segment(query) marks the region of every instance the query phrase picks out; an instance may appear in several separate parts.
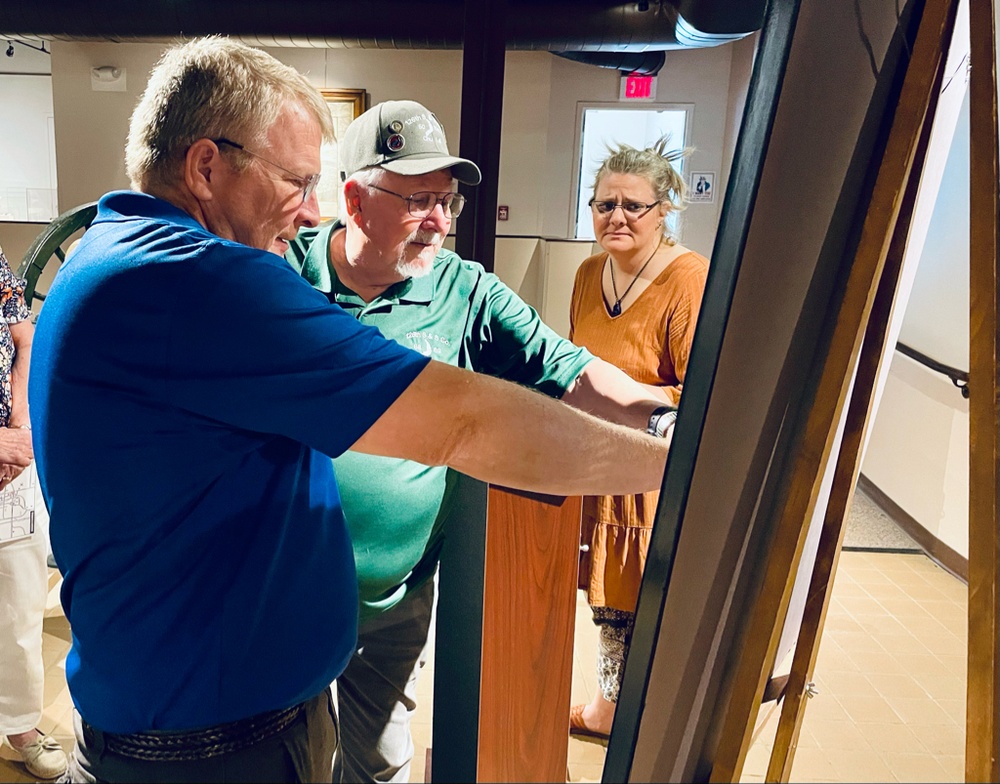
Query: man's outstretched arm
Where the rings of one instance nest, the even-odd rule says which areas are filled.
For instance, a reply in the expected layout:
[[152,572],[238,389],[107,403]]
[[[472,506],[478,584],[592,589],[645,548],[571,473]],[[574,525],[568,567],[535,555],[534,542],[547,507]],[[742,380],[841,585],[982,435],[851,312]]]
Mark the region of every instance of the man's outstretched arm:
[[645,430],[650,416],[656,408],[666,406],[677,407],[666,388],[654,387],[637,382],[617,367],[601,359],[595,359],[588,364],[561,398],[564,403],[610,421]]
[[671,438],[650,437],[640,430],[608,422],[518,385],[433,361],[351,448],[357,451],[409,459],[430,465],[446,465],[483,481],[531,491],[562,495],[621,495],[659,489]]

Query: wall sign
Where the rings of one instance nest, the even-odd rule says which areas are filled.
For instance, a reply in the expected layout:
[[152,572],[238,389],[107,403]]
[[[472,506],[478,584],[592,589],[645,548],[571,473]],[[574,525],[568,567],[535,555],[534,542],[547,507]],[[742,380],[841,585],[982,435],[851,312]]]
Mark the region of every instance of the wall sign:
[[620,86],[619,99],[631,101],[653,101],[656,95],[657,77],[631,74],[620,78]]
[[689,189],[688,188],[687,199],[688,203],[714,203],[715,199],[715,190],[716,172],[692,172],[690,176]]

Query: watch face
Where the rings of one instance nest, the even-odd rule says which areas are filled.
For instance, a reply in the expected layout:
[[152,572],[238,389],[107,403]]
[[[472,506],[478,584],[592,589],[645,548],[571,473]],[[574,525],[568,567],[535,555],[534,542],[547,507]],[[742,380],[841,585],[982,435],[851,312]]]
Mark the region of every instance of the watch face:
[[676,419],[677,411],[674,409],[662,407],[656,409],[650,417],[647,428],[647,433],[660,437],[664,436]]

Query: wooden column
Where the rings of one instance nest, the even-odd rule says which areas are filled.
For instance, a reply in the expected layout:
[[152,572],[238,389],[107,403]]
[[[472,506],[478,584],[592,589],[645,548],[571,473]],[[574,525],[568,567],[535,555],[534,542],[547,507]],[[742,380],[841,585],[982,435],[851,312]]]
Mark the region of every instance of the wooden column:
[[507,0],[466,0],[465,7],[462,84],[460,155],[477,163],[483,173],[480,186],[460,185],[459,189],[470,202],[456,224],[456,253],[466,259],[478,261],[489,271],[493,271],[494,265],[505,59]]
[[521,494],[493,486],[489,489],[485,576],[479,740],[478,782],[547,782],[566,781],[576,597],[579,563],[581,499]]
[[998,370],[1000,314],[997,273],[998,233],[998,128],[995,6],[993,0],[971,0],[970,5],[970,234],[970,388],[968,664],[967,676],[966,781],[998,781],[1000,774],[1000,603],[998,596],[1000,569],[1000,385]]
[[567,773],[571,682],[582,499],[527,494],[487,485],[453,474],[456,501],[441,562],[436,641],[432,763],[433,782],[481,781],[496,782],[565,781]]

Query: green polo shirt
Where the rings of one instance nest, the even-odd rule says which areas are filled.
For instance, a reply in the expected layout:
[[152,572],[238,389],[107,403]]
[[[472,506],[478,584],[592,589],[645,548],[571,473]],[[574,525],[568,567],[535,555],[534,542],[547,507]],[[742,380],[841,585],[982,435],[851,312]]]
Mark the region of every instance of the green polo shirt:
[[[493,274],[445,249],[436,256],[432,274],[396,283],[369,304],[339,281],[329,261],[330,234],[340,225],[333,223],[317,228],[301,230],[285,256],[289,263],[316,287],[360,321],[377,327],[386,337],[442,362],[508,379],[559,399],[594,356],[559,336],[542,322],[537,313]],[[332,461],[355,554],[359,583],[362,621],[388,609],[433,576],[439,559],[449,498],[446,468],[348,451]]]

